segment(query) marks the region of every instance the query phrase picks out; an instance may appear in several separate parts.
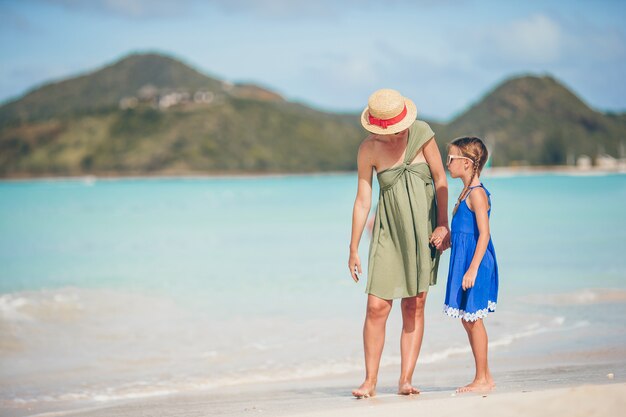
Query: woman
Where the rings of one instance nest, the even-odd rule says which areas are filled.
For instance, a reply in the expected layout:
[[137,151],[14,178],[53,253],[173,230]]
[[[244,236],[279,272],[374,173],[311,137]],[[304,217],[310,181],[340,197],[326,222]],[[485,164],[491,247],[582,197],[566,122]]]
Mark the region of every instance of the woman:
[[386,322],[394,299],[401,298],[403,325],[401,337],[401,370],[398,393],[404,395],[416,394],[420,391],[412,385],[412,376],[421,346],[424,326],[424,306],[429,286],[435,284],[440,251],[449,248],[449,233],[447,213],[447,181],[440,154],[432,131],[426,122],[416,120],[417,112],[415,104],[395,90],[383,89],[373,92],[361,117],[362,126],[371,133],[361,144],[358,153],[358,189],[353,211],[349,266],[352,277],[357,283],[362,272],[358,251],[358,247],[371,205],[373,169],[377,172],[380,192],[369,252],[367,292],[368,296],[367,309],[363,333],[366,371],[365,381],[352,393],[357,398],[374,397],[380,360],[384,344]]

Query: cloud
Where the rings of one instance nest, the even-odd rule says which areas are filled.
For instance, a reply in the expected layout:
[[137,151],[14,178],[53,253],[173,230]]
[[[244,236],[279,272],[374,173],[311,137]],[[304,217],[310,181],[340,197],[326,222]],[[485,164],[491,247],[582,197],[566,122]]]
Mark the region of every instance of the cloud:
[[70,9],[109,14],[129,18],[160,18],[175,17],[189,13],[193,10],[202,7],[216,8],[227,13],[269,18],[314,19],[349,15],[354,12],[379,10],[384,13],[390,10],[437,8],[466,3],[468,0],[389,0],[383,3],[379,0],[344,0],[339,2],[334,0],[208,0],[179,0],[175,2],[170,0],[38,0],[42,2],[62,6]]
[[0,4],[0,32],[10,31],[14,31],[18,33],[27,33],[35,31],[35,27],[25,18],[19,14],[2,4]]
[[585,61],[592,65],[605,64],[614,64],[620,61],[623,66],[626,62],[626,35],[615,30],[605,28],[593,30],[579,30],[577,28],[569,32],[565,40],[565,58],[578,61]]
[[333,81],[333,84],[340,85],[354,86],[358,87],[371,84],[379,79],[379,71],[374,61],[366,56],[351,56],[337,55],[322,66],[318,67],[315,71],[322,71],[328,74]]
[[175,2],[167,0],[38,0],[41,2],[64,7],[71,10],[74,10],[107,14],[129,18],[158,18],[177,17],[189,13],[193,5],[199,2],[196,0],[179,0]]
[[[441,56],[455,56],[456,62],[455,66],[463,72],[459,75],[470,85],[488,86],[513,75],[526,73],[551,74],[572,88],[586,101],[596,108],[624,109],[626,86],[622,81],[626,68],[626,34],[620,27],[588,14],[578,13],[567,13],[563,10],[555,13],[533,13],[514,20],[500,21],[476,27],[470,31],[465,30],[451,31],[445,41],[450,47],[442,49]],[[459,89],[459,95],[472,100],[468,86]],[[474,100],[479,92],[474,92]]]
[[[319,59],[308,63],[297,71],[293,72],[287,80],[275,80],[276,84],[280,83],[289,93],[291,97],[297,100],[305,101],[312,105],[329,110],[351,111],[360,106],[362,101],[367,99],[368,92],[380,84],[380,69],[375,60],[363,56],[340,54],[328,54]],[[304,99],[314,97],[314,100]]]
[[582,98],[593,106],[600,109],[626,110],[626,84],[623,80],[626,69],[626,35],[623,31],[608,27],[594,27],[588,23],[587,25],[574,25],[569,29],[565,38],[563,57],[553,72],[561,76],[564,81],[575,88]]
[[468,40],[475,42],[479,51],[479,56],[489,62],[498,62],[503,64],[524,65],[546,64],[556,62],[560,59],[564,43],[563,33],[559,23],[549,17],[542,14],[536,14],[526,18],[509,22],[496,24],[473,37],[470,36]]
[[417,105],[419,118],[446,120],[452,115],[464,109],[469,101],[474,101],[489,88],[493,86],[493,79],[480,71],[474,71],[463,66],[450,64],[448,60],[425,51],[406,52],[381,42],[373,46],[372,53],[367,55],[334,53],[308,63],[307,67],[292,76],[288,84],[283,80],[274,80],[274,84],[284,86],[292,98],[303,100],[317,107],[329,110],[344,111],[360,111],[365,105],[370,94],[380,88],[394,88],[413,100]]
[[403,7],[418,8],[428,8],[451,4],[464,3],[466,0],[389,0],[382,2],[379,0],[344,0],[340,1],[332,0],[319,0],[315,1],[307,0],[209,0],[206,2],[229,10],[244,13],[288,15],[306,15],[308,12],[317,15],[340,12],[364,10],[371,11],[373,8],[384,12],[390,9],[397,9]]

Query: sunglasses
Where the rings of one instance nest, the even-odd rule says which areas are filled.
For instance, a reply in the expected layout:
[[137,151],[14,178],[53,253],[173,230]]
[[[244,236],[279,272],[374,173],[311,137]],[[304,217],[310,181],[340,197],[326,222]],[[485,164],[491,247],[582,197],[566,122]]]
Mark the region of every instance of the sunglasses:
[[475,162],[471,159],[467,157],[454,155],[447,155],[447,165],[451,164],[454,159],[467,159],[473,163]]

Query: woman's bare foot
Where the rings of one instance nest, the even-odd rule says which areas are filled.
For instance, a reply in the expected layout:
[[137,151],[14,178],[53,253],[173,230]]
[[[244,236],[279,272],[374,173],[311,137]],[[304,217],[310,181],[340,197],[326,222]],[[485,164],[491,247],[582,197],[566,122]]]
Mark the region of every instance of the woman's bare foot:
[[376,395],[375,390],[375,383],[371,383],[366,381],[358,388],[353,390],[352,392],[353,396],[357,398],[357,399],[373,397]]
[[416,388],[411,385],[411,383],[406,382],[408,383],[401,384],[399,385],[398,394],[401,395],[407,395],[418,394],[420,393],[419,389]]
[[475,379],[473,382],[465,386],[457,388],[456,393],[474,392],[483,392],[490,391],[495,388],[495,382],[491,379]]

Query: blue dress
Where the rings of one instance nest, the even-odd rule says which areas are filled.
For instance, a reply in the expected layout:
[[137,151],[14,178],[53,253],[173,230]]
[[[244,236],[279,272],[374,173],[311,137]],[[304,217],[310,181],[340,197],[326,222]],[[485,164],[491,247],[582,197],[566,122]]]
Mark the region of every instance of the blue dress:
[[[463,277],[470,265],[475,251],[479,234],[475,213],[469,209],[466,202],[467,196],[460,203],[453,217],[451,225],[451,253],[445,300],[444,311],[447,315],[467,321],[474,321],[486,317],[489,312],[495,311],[498,291],[498,270],[494,246],[490,238],[486,251],[480,264],[474,286],[467,290],[463,290],[462,285]],[[469,195],[474,188],[482,187],[487,194],[489,205],[488,215],[490,215],[491,207],[490,193],[481,184],[470,188]]]

